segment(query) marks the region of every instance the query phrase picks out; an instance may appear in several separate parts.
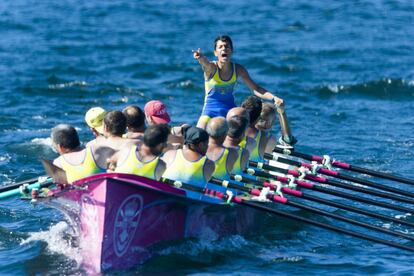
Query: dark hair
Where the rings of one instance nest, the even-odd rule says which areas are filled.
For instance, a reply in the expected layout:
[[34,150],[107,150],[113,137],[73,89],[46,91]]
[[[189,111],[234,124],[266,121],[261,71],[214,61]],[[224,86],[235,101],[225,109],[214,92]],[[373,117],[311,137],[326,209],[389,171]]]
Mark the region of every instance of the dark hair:
[[250,123],[253,124],[256,122],[260,115],[262,110],[262,101],[257,97],[253,96],[249,96],[249,97],[245,99],[241,105],[241,107],[245,108],[247,111],[249,115]]
[[137,128],[141,128],[145,126],[145,115],[143,111],[138,106],[130,105],[131,106],[127,106],[123,111],[124,116],[125,114],[127,125],[128,127]]
[[265,118],[268,116],[272,116],[274,119],[276,116],[276,109],[273,104],[267,103],[263,103],[262,108],[262,110],[258,121],[256,125],[260,127],[265,127],[267,122],[266,122]]
[[69,150],[75,149],[80,146],[80,142],[78,134],[76,130],[73,126],[66,124],[59,124],[52,129],[51,137],[53,142],[57,145],[59,145],[65,148],[66,149],[71,149]]
[[214,51],[216,48],[217,42],[220,41],[227,42],[232,50],[233,50],[233,44],[231,39],[230,36],[226,35],[219,35],[219,36],[215,38],[214,43]]
[[159,145],[160,144],[167,142],[168,136],[170,132],[170,129],[167,124],[158,124],[156,125],[152,125],[147,128],[144,133],[143,141],[145,145],[151,148],[153,148]]
[[232,138],[238,138],[242,136],[245,132],[246,128],[247,128],[248,120],[246,117],[242,116],[234,115],[236,116],[232,116],[228,121],[228,123],[229,129],[227,135]]
[[117,111],[112,111],[107,113],[104,118],[104,125],[105,125],[108,132],[113,135],[120,136],[125,133],[126,127],[126,118],[124,114],[120,111],[116,110]]

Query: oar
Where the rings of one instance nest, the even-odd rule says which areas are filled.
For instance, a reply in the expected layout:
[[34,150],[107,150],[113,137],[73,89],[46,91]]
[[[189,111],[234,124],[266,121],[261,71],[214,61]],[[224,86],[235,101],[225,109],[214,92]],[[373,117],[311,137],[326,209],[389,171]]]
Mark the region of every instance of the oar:
[[[352,171],[369,175],[382,178],[391,180],[403,183],[408,184],[414,185],[414,180],[392,174],[386,173],[365,168],[360,167],[335,160],[331,162],[332,166],[343,169]],[[292,149],[283,149],[276,147],[274,150],[274,152],[280,153],[297,157],[310,161],[315,161],[321,164],[324,160],[324,158],[320,156],[312,155],[307,154],[295,151]]]
[[225,193],[214,190],[198,187],[191,185],[172,180],[164,179],[163,181],[168,184],[174,186],[178,188],[182,188],[190,190],[214,197],[221,199],[224,201],[229,201],[238,204],[247,206],[256,209],[281,216],[287,218],[294,220],[303,222],[326,229],[345,234],[362,239],[374,242],[409,251],[414,252],[414,248],[406,245],[371,236],[361,233],[321,222],[306,218],[269,207],[265,206],[261,204],[253,203],[242,198],[238,196],[233,197]]
[[[315,185],[311,183],[299,180],[293,180],[297,185],[303,188],[309,189],[328,194],[340,197],[373,205],[385,208],[413,214],[414,213],[414,209],[407,208],[402,206],[393,205],[388,203],[367,198],[363,197],[328,188],[320,186]],[[248,169],[247,172],[252,175],[268,178],[280,181],[285,183],[289,183],[289,179],[285,177],[278,176],[263,172],[252,170],[254,169]]]
[[48,178],[43,181],[41,181],[31,182],[31,184],[24,182],[20,182],[21,184],[17,188],[11,189],[1,192],[0,193],[0,200],[23,194],[20,188],[24,186],[22,185],[28,184],[28,186],[24,188],[26,193],[30,193],[33,189],[39,189],[47,187],[53,184],[54,184],[51,178]]
[[[329,176],[353,182],[390,192],[397,194],[406,196],[414,198],[414,193],[404,190],[377,183],[363,179],[348,175],[335,171],[324,168],[317,168],[316,172]],[[272,154],[265,153],[264,157],[267,159],[276,161],[282,163],[298,167],[305,167],[309,169],[313,169],[313,165],[305,162],[301,162],[281,157],[276,154],[272,155]]]
[[[348,205],[329,200],[313,195],[309,195],[302,191],[294,190],[284,187],[280,190],[284,193],[307,200],[334,207],[360,214],[375,218],[392,222],[412,227],[414,227],[414,223],[397,218],[390,216],[385,215],[376,213]],[[258,180],[254,180],[240,175],[233,175],[230,179],[246,183],[250,183],[262,187],[268,187],[272,189],[276,190],[277,186],[269,182],[263,182]]]
[[26,180],[11,184],[3,186],[0,186],[0,193],[4,192],[18,188],[22,185],[27,184],[32,184],[38,181],[40,179],[38,178],[47,177],[45,176],[38,176]]
[[[333,213],[331,213],[321,209],[309,206],[296,202],[290,200],[284,197],[278,195],[274,195],[267,193],[266,196],[267,199],[280,204],[287,205],[311,212],[316,214],[335,219],[366,228],[387,234],[404,238],[410,240],[414,241],[414,236],[413,236],[381,227],[363,222],[343,216]],[[261,196],[261,191],[257,189],[253,188],[244,187],[237,184],[233,184],[223,180],[212,178],[209,183],[230,188],[236,189],[241,191],[246,192],[254,196]],[[294,190],[288,189],[293,192]]]
[[[376,196],[390,199],[406,203],[414,204],[414,199],[404,197],[394,194],[387,193],[376,190],[369,189],[341,182],[323,177],[305,173],[304,178],[311,181],[325,184],[359,192]],[[302,174],[297,170],[286,169],[273,166],[252,161],[248,161],[250,166],[272,171],[293,175],[293,176],[298,177]]]

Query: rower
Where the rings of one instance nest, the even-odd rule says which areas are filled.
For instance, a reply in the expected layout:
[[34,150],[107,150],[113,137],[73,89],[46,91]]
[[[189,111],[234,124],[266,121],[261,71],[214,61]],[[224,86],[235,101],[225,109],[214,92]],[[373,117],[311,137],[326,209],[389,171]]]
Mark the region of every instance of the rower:
[[124,116],[125,115],[127,123],[127,132],[124,136],[125,138],[142,140],[144,135],[144,132],[146,128],[145,123],[145,115],[141,108],[138,108],[140,107],[133,105],[129,105],[131,106],[127,106],[123,111]]
[[100,167],[95,160],[90,147],[83,149],[81,148],[78,133],[74,127],[66,124],[60,124],[53,128],[51,134],[52,144],[60,156],[53,161],[54,165],[65,170],[68,182],[71,183],[79,179],[104,171],[104,167]]
[[263,158],[267,142],[267,137],[262,131],[258,130],[255,126],[260,116],[262,108],[262,101],[258,98],[254,96],[250,96],[240,105],[248,111],[249,117],[249,124],[246,131],[246,136],[251,138],[255,140],[255,146],[250,152],[250,160],[256,162],[263,161]]
[[160,155],[162,154],[163,150],[166,145],[168,136],[170,131],[168,126],[164,124],[159,124],[150,126],[146,129],[143,138],[143,144],[138,148],[136,144],[129,148],[125,148],[117,153],[111,158],[116,168],[115,168],[114,172],[128,173],[143,176],[152,179],[159,180],[164,172],[166,168],[165,162],[160,159]]
[[267,139],[267,142],[265,152],[268,153],[272,153],[274,148],[277,144],[277,140],[275,136],[271,134],[271,130],[273,126],[276,119],[276,109],[274,105],[269,103],[263,103],[262,108],[262,110],[259,118],[255,126],[256,128],[266,135]]
[[100,107],[92,107],[86,112],[85,117],[85,121],[89,127],[95,138],[87,143],[87,146],[99,140],[104,139],[103,122],[103,120],[107,112],[102,108]]
[[166,107],[161,101],[157,100],[154,100],[147,102],[144,107],[145,117],[148,125],[161,124],[166,124],[170,123],[171,120]]
[[[167,163],[167,168],[163,175],[164,178],[180,181],[196,186],[205,187],[207,183],[210,179],[214,171],[215,167],[214,163],[205,156],[208,146],[208,142],[209,136],[205,130],[195,127],[189,127],[184,134],[184,145],[182,149],[166,151],[162,159]],[[195,195],[198,193],[187,193],[190,195]]]
[[[166,107],[161,101],[157,100],[153,100],[146,103],[144,109],[147,125],[161,124],[168,124],[171,120]],[[183,124],[180,126],[175,126],[171,127],[171,131],[168,140],[168,145],[167,149],[175,149],[181,147],[184,141],[183,138],[183,130],[190,126],[187,124]]]
[[[249,121],[249,115],[246,109],[241,107],[237,107],[230,109],[228,113],[227,114],[226,119],[228,122],[230,118],[234,116],[240,116],[245,118]],[[240,141],[239,144],[240,147],[244,148],[249,151],[249,153],[253,151],[256,145],[256,141],[252,138],[248,136],[244,135]]]
[[231,148],[226,148],[222,145],[227,135],[228,130],[228,126],[225,117],[215,117],[210,120],[207,125],[206,130],[209,135],[209,143],[207,153],[206,152],[207,157],[215,163],[215,169],[213,175],[213,177],[226,180],[230,180],[230,172],[232,171],[233,167],[238,155],[236,150]]
[[103,167],[107,168],[109,164],[110,157],[118,151],[125,147],[129,147],[133,145],[139,145],[141,142],[135,139],[127,139],[122,137],[126,130],[126,118],[122,112],[115,110],[107,113],[104,118],[104,135],[106,139],[100,139],[95,143],[90,145],[93,154],[99,164],[103,163],[106,165]]
[[229,129],[223,145],[228,148],[232,148],[236,150],[238,154],[238,156],[234,164],[233,168],[232,173],[241,175],[247,167],[247,163],[249,159],[249,151],[245,148],[244,148],[239,145],[243,138],[244,138],[246,129],[248,124],[248,120],[246,116],[235,115],[226,120],[229,128]]

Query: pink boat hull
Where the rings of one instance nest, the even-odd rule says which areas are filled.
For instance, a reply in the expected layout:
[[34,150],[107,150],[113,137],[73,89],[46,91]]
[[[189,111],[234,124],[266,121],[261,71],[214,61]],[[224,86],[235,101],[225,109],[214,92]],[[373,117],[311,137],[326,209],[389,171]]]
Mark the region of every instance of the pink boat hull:
[[95,175],[81,180],[76,183],[80,189],[73,189],[60,194],[56,192],[56,197],[50,202],[52,206],[59,208],[72,218],[79,236],[79,245],[83,256],[83,266],[88,272],[96,273],[110,269],[124,269],[141,264],[157,253],[153,251],[154,246],[166,241],[178,240],[190,237],[209,239],[216,239],[226,235],[246,233],[251,230],[260,217],[256,211],[242,206],[236,206],[221,204],[219,200],[205,196],[200,200],[196,200],[186,197],[185,191],[167,185],[162,183],[138,176],[116,173]]

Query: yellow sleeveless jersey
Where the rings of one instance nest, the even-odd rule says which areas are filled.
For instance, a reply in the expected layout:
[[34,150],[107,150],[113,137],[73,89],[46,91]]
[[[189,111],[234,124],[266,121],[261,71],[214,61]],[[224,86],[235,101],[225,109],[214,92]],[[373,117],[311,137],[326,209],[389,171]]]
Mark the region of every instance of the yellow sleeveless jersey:
[[219,73],[219,69],[216,64],[216,70],[213,76],[209,80],[205,81],[205,101],[203,109],[202,114],[210,117],[211,118],[218,116],[226,116],[228,110],[236,106],[234,101],[234,97],[233,93],[237,80],[236,64],[232,63],[232,68],[233,72],[229,80],[222,80]]
[[215,169],[213,175],[211,176],[220,179],[229,180],[229,174],[227,170],[227,162],[229,151],[228,149],[224,148],[222,153],[220,157],[215,161],[214,160],[215,165]]
[[175,157],[173,161],[167,168],[163,175],[163,178],[180,181],[184,183],[192,184],[192,185],[204,187],[206,183],[204,173],[204,166],[206,162],[206,157],[204,156],[195,161],[189,161],[184,158],[183,154],[182,149],[178,149],[176,153]]
[[156,179],[156,170],[159,163],[159,157],[157,157],[150,161],[146,162],[140,161],[137,157],[136,153],[137,149],[137,146],[136,146],[131,147],[131,148],[127,158],[123,164],[119,166],[115,169],[115,172],[126,173],[134,174],[152,179]]
[[93,156],[91,149],[87,146],[84,160],[81,164],[77,165],[73,165],[66,161],[63,155],[60,157],[60,161],[62,168],[66,173],[67,179],[69,183],[73,183],[75,181],[83,178],[104,171],[100,168],[99,168],[94,159]]

